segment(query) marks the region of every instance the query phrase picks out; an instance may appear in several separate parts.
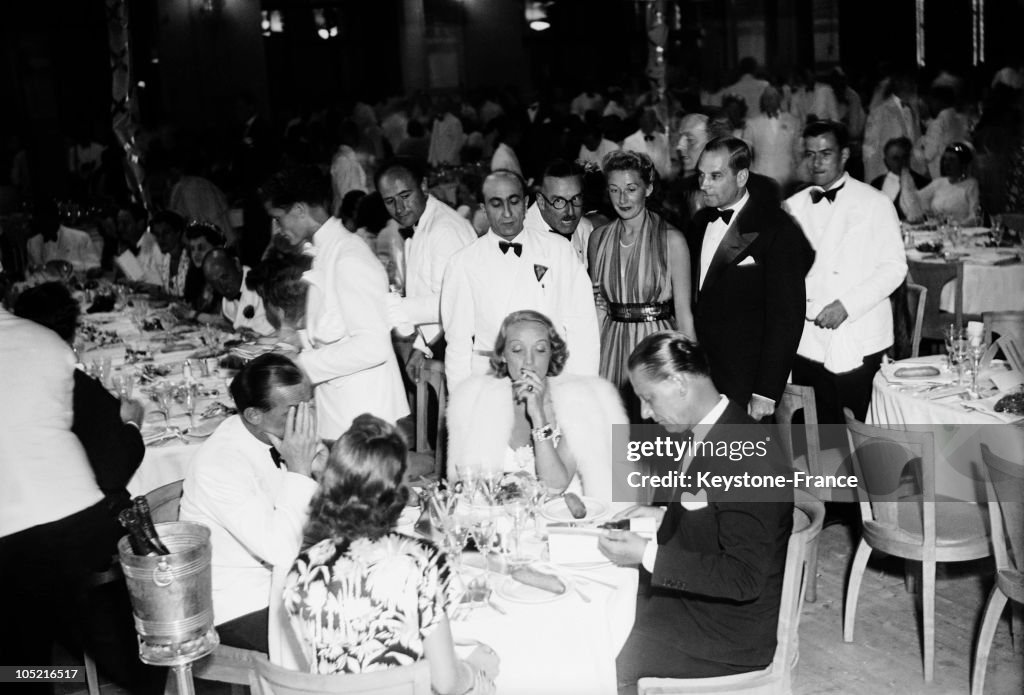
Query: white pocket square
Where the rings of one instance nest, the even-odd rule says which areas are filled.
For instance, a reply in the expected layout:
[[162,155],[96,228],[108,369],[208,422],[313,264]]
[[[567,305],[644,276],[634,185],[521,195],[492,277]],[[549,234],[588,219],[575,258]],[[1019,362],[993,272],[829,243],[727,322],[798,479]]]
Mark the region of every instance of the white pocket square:
[[681,506],[688,511],[696,511],[704,508],[708,506],[707,493],[706,489],[701,489],[696,493],[681,492],[680,502]]
[[740,267],[752,265],[756,265],[758,263],[753,256],[748,256],[738,263],[739,268]]

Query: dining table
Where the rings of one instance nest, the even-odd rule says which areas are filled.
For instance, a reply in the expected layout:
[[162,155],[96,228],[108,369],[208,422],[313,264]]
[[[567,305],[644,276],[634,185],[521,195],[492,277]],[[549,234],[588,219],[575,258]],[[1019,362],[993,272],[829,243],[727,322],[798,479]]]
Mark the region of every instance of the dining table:
[[[626,503],[602,502],[583,497],[589,511],[580,528],[555,528],[570,518],[560,497],[549,501],[539,512],[535,529],[531,523],[524,533],[530,568],[559,577],[565,585],[565,592],[555,593],[521,584],[509,574],[509,565],[500,555],[484,558],[475,550],[464,551],[450,595],[453,600],[448,616],[458,657],[465,658],[482,643],[495,651],[500,659],[500,670],[495,680],[496,692],[502,695],[534,695],[541,692],[569,695],[616,695],[615,659],[633,627],[639,576],[637,568],[614,566],[596,550],[599,532],[593,525],[630,506]],[[272,598],[270,620],[270,661],[296,670],[304,665],[304,658],[281,602]],[[486,601],[466,606],[461,603],[462,590],[483,575],[491,592]],[[411,535],[425,533],[415,522],[421,513],[418,507],[409,507],[399,520],[398,531]],[[288,568],[275,568],[272,596],[281,596]]]
[[[941,263],[963,260],[963,310],[965,314],[979,315],[987,311],[1011,311],[1024,309],[1024,248],[1017,246],[993,246],[992,230],[982,227],[963,228],[955,235],[929,230],[907,231],[907,260]],[[955,309],[955,282],[951,281],[942,288],[939,306],[942,311],[953,313]]]
[[[76,345],[80,365],[88,373],[98,378],[115,394],[139,400],[144,405],[144,418],[140,428],[146,448],[144,458],[127,486],[130,495],[142,495],[166,484],[183,479],[198,448],[234,408],[229,389],[235,370],[219,366],[221,359],[231,351],[224,343],[240,341],[239,336],[223,330],[190,322],[176,322],[164,310],[135,311],[129,306],[121,306],[117,310],[82,314]],[[255,353],[273,346],[250,346]],[[189,389],[193,392],[194,402],[184,396]],[[160,391],[165,392],[161,403]]]
[[987,444],[997,453],[1012,460],[1020,460],[1024,455],[1021,447],[1024,416],[995,410],[995,406],[1012,388],[1005,391],[998,390],[993,379],[1012,375],[1009,365],[997,360],[979,370],[977,394],[971,394],[968,384],[949,365],[946,355],[930,355],[883,364],[874,378],[867,423],[885,427],[931,431],[935,436],[936,490],[938,494],[964,501],[978,502],[986,500],[981,462],[980,444]]

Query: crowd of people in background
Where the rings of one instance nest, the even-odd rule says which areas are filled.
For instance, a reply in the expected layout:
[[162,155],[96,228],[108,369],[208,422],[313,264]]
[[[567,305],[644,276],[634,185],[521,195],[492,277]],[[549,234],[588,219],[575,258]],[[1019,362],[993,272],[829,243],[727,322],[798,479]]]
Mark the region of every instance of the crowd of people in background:
[[[928,82],[893,71],[865,90],[856,90],[841,68],[776,79],[745,58],[731,84],[713,91],[608,89],[521,94],[512,88],[390,99],[294,113],[276,124],[261,115],[252,96],[239,98],[238,129],[231,140],[160,130],[143,138],[147,206],[131,201],[119,150],[81,134],[67,150],[71,192],[96,225],[93,234],[75,228],[46,191],[34,190],[20,151],[11,152],[11,184],[34,205],[25,249],[0,258],[12,279],[28,283],[115,272],[178,301],[182,317],[250,332],[284,353],[258,360],[231,389],[240,413],[210,438],[185,482],[182,515],[214,526],[214,607],[223,642],[265,650],[268,566],[293,560],[311,495],[321,502],[331,481],[312,480],[325,465],[340,477],[372,449],[361,437],[401,444],[391,425],[408,419],[411,389],[427,359],[442,360],[452,399],[449,420],[452,465],[474,458],[466,449],[491,451],[507,471],[530,469],[552,488],[610,497],[610,471],[594,464],[608,456],[595,437],[615,424],[653,419],[664,425],[770,421],[787,379],[815,388],[821,423],[842,423],[844,408],[864,420],[873,376],[897,336],[889,297],[903,285],[907,270],[899,221],[941,218],[966,226],[1007,210],[1024,210],[1024,74],[1007,67],[982,86],[943,71]],[[620,661],[620,676],[677,675],[671,664],[641,658],[651,631],[642,614]],[[763,665],[773,651],[733,634],[718,635],[743,671]],[[20,342],[3,341],[10,365],[39,331],[0,313]],[[323,542],[303,554],[294,572],[304,578],[322,554],[345,556],[348,546]],[[613,560],[654,566],[653,552],[609,545],[602,550]],[[494,676],[490,661],[470,674],[445,672],[445,687]],[[287,460],[242,483],[270,446]],[[389,492],[405,471],[400,455],[388,450],[385,477]],[[306,527],[319,542],[331,537],[330,507]],[[432,548],[413,543],[405,551],[439,572]],[[688,654],[710,674],[722,672],[694,642]],[[26,520],[7,514],[0,536],[23,534]],[[289,504],[263,503],[260,494],[277,485]],[[216,575],[217,566],[237,568],[231,591]],[[789,506],[777,509],[779,538],[788,535]],[[342,443],[328,460],[317,439]],[[437,653],[448,646],[427,639],[417,650]],[[70,360],[52,340],[53,359]],[[71,503],[58,525],[76,519]],[[90,508],[104,496],[90,489]]]

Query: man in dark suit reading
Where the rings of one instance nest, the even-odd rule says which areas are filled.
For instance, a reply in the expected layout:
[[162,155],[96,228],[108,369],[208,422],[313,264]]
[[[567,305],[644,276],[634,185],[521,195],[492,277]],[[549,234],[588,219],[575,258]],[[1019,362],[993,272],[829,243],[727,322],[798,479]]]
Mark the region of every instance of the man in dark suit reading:
[[706,207],[695,215],[689,236],[695,302],[694,317],[696,335],[708,357],[716,387],[757,421],[772,414],[786,384],[803,328],[805,298],[804,279],[813,259],[813,251],[795,221],[774,201],[747,193],[751,155],[748,144],[737,138],[715,138],[707,144],[698,162],[698,178]]
[[[786,484],[778,487],[754,483],[725,486],[721,480],[760,479],[790,476],[782,454],[765,426],[755,423],[742,406],[721,395],[713,383],[706,356],[700,346],[678,332],[660,332],[643,339],[629,359],[630,378],[645,415],[672,432],[691,429],[692,439],[685,440],[689,449],[677,466],[683,486],[672,489],[668,507],[635,507],[619,516],[661,518],[656,540],[649,541],[630,531],[612,530],[598,540],[601,552],[618,565],[643,565],[634,626],[616,661],[619,695],[635,693],[637,680],[642,677],[701,678],[753,671],[767,666],[773,659],[788,541],[792,526],[792,488]],[[748,455],[736,456],[737,444],[746,445]]]

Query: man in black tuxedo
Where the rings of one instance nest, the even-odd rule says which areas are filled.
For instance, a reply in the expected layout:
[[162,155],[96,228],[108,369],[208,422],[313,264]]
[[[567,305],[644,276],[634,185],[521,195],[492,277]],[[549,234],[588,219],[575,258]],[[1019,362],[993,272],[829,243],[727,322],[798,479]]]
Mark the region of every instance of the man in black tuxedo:
[[716,386],[734,402],[746,406],[748,414],[756,420],[772,415],[786,383],[803,329],[805,301],[805,278],[814,254],[797,224],[778,204],[747,192],[751,154],[748,144],[737,138],[717,138],[708,143],[698,162],[698,178],[706,207],[695,214],[689,237],[694,293],[694,320],[697,339],[707,353]]
[[[678,332],[660,332],[643,339],[629,359],[630,378],[645,415],[672,432],[692,429],[691,450],[682,457],[677,470],[690,478],[681,487],[671,488],[667,508],[636,507],[619,516],[661,518],[655,543],[629,531],[610,531],[599,539],[599,550],[617,565],[642,565],[635,624],[616,660],[619,695],[635,693],[637,680],[642,677],[701,678],[753,671],[768,665],[773,660],[788,541],[792,527],[792,491],[790,487],[728,487],[700,482],[699,476],[764,476],[787,475],[790,470],[779,447],[763,425],[757,424],[746,414],[743,405],[730,401],[715,388],[707,358],[700,346]],[[763,454],[729,458],[721,446],[763,442]]]

